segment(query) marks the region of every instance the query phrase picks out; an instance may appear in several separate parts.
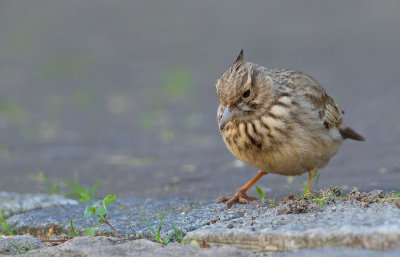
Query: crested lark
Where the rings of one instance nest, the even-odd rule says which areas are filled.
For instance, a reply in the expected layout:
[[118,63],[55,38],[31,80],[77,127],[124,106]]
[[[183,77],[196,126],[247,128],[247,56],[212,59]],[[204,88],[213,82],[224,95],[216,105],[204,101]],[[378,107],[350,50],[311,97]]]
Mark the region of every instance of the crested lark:
[[235,202],[244,203],[257,198],[246,195],[246,191],[260,178],[267,173],[286,175],[299,175],[307,171],[309,175],[309,185],[305,193],[308,194],[312,180],[317,173],[311,170],[322,168],[326,165],[331,157],[336,154],[343,140],[347,138],[363,142],[364,138],[352,129],[343,124],[342,117],[343,113],[333,100],[316,80],[304,73],[283,69],[271,69],[252,63],[243,61],[243,49],[234,63],[222,76],[216,83],[217,94],[221,103],[217,112],[218,125],[224,142],[233,155],[240,160],[260,170],[256,176],[245,185],[239,189],[233,197],[220,197],[219,201],[225,201],[228,208]]

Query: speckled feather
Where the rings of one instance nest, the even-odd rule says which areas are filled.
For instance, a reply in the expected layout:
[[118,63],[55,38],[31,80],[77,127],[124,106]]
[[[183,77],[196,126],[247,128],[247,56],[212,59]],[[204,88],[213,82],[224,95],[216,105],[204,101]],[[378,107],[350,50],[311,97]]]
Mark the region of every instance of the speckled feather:
[[341,110],[318,82],[310,76],[300,72],[283,69],[277,70],[264,67],[243,60],[243,51],[234,63],[217,82],[216,86],[218,96],[221,102],[217,114],[218,125],[221,125],[221,120],[226,106],[231,111],[235,110],[235,115],[222,126],[221,135],[226,145],[233,155],[244,162],[266,172],[287,175],[298,175],[312,169],[324,167],[336,153],[344,139],[365,140],[360,135],[343,123]]

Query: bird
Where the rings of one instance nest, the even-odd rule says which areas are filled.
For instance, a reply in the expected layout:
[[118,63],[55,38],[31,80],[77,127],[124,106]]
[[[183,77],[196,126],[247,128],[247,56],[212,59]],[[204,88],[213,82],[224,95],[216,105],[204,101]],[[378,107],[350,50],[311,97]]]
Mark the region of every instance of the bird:
[[226,202],[226,207],[230,208],[234,203],[244,204],[257,198],[247,195],[247,190],[263,176],[269,173],[290,176],[298,175],[309,172],[308,186],[305,191],[306,196],[309,192],[312,181],[320,169],[326,166],[332,156],[336,154],[343,140],[348,139],[364,141],[364,137],[343,123],[343,112],[320,84],[312,77],[304,73],[287,69],[271,69],[244,60],[242,49],[235,61],[216,82],[216,90],[220,103],[217,112],[217,121],[222,139],[229,150],[236,158],[250,166],[257,168],[260,171],[231,197],[220,197],[216,200]]

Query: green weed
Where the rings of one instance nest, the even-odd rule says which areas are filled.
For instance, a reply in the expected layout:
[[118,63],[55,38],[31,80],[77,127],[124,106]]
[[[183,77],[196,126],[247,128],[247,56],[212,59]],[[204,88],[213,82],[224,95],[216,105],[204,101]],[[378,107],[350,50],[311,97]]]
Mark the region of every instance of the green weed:
[[317,196],[313,194],[310,191],[309,196],[304,196],[304,198],[310,200],[312,202],[320,203],[319,204],[321,209],[325,204],[326,200],[329,199],[334,199],[338,197],[333,194],[333,193],[328,194],[330,195],[325,195]]
[[275,208],[276,207],[275,198],[273,198],[270,202],[265,195],[265,194],[262,189],[257,186],[256,185],[256,190],[260,196],[260,200],[262,200],[266,203],[272,208]]
[[165,217],[165,213],[163,213],[160,219],[160,221],[158,225],[157,232],[154,229],[143,213],[142,216],[143,219],[153,235],[156,241],[162,244],[166,244],[170,241],[171,237],[168,237],[164,239],[161,238],[161,233],[162,223]]
[[[121,234],[115,229],[115,227],[110,224],[107,218],[107,211],[106,206],[110,204],[116,200],[116,195],[111,194],[106,196],[103,200],[104,201],[98,201],[89,207],[86,208],[84,215],[87,218],[91,216],[97,216],[99,219],[98,223],[94,226],[86,230],[85,235],[90,236],[94,236],[95,233],[95,229],[99,226],[103,224],[107,224],[115,233],[118,237],[123,238]],[[71,224],[72,226],[72,222],[71,220]]]
[[75,173],[74,178],[74,183],[65,180],[64,182],[66,186],[67,186],[74,191],[66,194],[65,195],[65,196],[79,199],[80,202],[85,203],[87,202],[96,199],[95,194],[99,187],[101,183],[98,179],[95,185],[91,188],[88,186],[79,186],[78,181],[78,173]]
[[27,253],[28,249],[28,240],[26,240],[24,249],[22,249],[16,245],[10,242],[8,242],[9,244],[15,248],[19,255],[20,253],[21,255]]
[[181,245],[184,245],[185,241],[184,243],[183,236],[183,229],[182,231],[183,225],[183,218],[181,221],[180,227],[178,230],[171,222],[170,224],[174,230],[176,237],[178,241]]
[[271,201],[267,201],[267,203],[271,208],[275,208],[277,206],[276,201],[276,200],[274,197]]
[[5,220],[4,216],[3,209],[0,209],[1,215],[1,221],[2,229],[6,231],[12,236],[14,236],[15,235],[13,230],[10,228],[9,227]]
[[79,235],[75,229],[74,225],[73,224],[72,220],[71,218],[70,222],[72,234],[66,234],[65,232],[65,235],[69,238],[73,238],[79,236]]
[[393,201],[398,200],[400,199],[400,186],[398,185],[396,185],[399,190],[399,191],[391,190],[393,191],[391,191],[387,194],[386,194],[384,198],[379,198],[378,201],[386,201],[395,202]]

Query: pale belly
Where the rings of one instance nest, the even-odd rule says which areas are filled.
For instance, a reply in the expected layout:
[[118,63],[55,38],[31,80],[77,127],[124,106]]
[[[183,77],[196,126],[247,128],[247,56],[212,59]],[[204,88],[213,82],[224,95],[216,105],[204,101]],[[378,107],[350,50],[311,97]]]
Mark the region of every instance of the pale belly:
[[264,142],[264,145],[271,146],[261,149],[253,145],[252,145],[250,141],[247,141],[232,143],[232,140],[227,140],[226,136],[222,136],[228,148],[235,157],[249,165],[266,172],[283,175],[299,175],[315,168],[322,168],[327,165],[331,157],[336,154],[341,144],[342,140],[325,137],[325,141],[308,138],[306,136],[297,138],[277,145],[273,145],[269,142]]
[[330,149],[325,149],[322,151],[315,150],[311,152],[300,149],[295,149],[288,147],[283,147],[278,150],[273,151],[248,153],[242,151],[232,152],[237,158],[251,166],[263,171],[271,173],[290,176],[293,175],[298,175],[316,168],[322,168],[326,166],[332,156],[336,154],[340,144],[332,145]]

